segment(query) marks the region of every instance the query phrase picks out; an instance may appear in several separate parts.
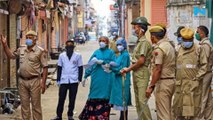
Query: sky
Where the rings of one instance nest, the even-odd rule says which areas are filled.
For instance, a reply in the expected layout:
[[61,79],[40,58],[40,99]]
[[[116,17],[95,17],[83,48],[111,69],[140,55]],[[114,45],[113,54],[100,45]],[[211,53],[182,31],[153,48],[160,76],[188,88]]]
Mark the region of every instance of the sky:
[[92,4],[93,3],[95,10],[96,10],[98,15],[103,16],[108,16],[110,12],[109,8],[110,4],[114,4],[114,1],[112,0],[91,0]]
[[103,29],[101,30],[103,35],[106,36],[108,35],[107,24],[107,20],[110,14],[110,4],[114,4],[115,2],[112,0],[91,0],[92,3],[95,10],[96,10],[97,14],[97,16],[101,16],[99,17],[104,18],[106,19],[102,19],[101,24],[100,26],[104,26],[102,27]]

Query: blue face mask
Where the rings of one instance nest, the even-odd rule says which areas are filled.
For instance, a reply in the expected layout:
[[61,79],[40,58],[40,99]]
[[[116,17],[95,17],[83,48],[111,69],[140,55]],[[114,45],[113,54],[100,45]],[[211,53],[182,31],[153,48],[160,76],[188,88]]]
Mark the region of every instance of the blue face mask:
[[100,48],[105,48],[106,47],[106,43],[104,42],[100,42],[99,44]]
[[192,47],[193,43],[194,42],[182,42],[182,46],[187,49]]
[[179,45],[180,44],[183,42],[182,37],[178,37],[177,40]]
[[30,39],[26,39],[25,43],[26,43],[27,46],[32,46],[33,45],[33,41]]
[[118,51],[120,52],[124,50],[124,47],[122,45],[118,45],[120,46],[117,46]]

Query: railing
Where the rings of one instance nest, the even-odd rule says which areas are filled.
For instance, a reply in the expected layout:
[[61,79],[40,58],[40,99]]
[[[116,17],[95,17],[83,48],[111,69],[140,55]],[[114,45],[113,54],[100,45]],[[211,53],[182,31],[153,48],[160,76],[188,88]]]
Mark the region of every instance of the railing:
[[175,5],[173,6],[178,5],[194,5],[205,4],[206,2],[206,0],[167,0],[167,6],[171,6]]

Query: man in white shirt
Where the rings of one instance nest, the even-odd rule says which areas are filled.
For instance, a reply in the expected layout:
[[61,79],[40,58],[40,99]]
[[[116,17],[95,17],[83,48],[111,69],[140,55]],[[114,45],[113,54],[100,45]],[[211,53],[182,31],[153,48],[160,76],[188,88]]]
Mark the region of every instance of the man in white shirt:
[[53,120],[62,120],[62,116],[64,105],[65,100],[66,98],[67,92],[69,89],[69,102],[67,116],[68,114],[68,120],[74,120],[73,117],[73,111],[74,109],[76,96],[78,88],[78,83],[82,81],[83,67],[82,57],[79,53],[75,52],[74,51],[74,40],[70,40],[66,41],[66,51],[62,53],[59,55],[58,64],[57,79],[57,83],[60,85],[59,90],[59,96],[57,109],[56,114],[57,114],[56,118],[52,119]]

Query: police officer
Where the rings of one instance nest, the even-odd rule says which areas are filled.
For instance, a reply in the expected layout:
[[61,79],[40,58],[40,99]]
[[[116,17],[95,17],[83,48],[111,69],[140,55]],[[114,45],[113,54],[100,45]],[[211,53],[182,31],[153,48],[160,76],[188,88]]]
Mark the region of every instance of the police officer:
[[202,103],[200,119],[202,119],[204,116],[204,119],[209,120],[212,118],[213,118],[213,105],[211,89],[212,74],[212,70],[213,58],[209,58],[213,56],[210,55],[213,54],[213,50],[212,46],[208,37],[209,31],[207,27],[202,25],[198,27],[195,36],[198,41],[200,41],[200,47],[204,50],[206,54],[205,54],[208,59],[208,67],[207,72],[204,77],[203,80],[202,100]]
[[119,37],[117,33],[115,31],[113,34],[113,39],[111,40],[109,45],[110,49],[112,49],[115,53],[117,57],[119,54],[119,52],[117,48],[116,42]]
[[177,52],[180,47],[183,40],[182,39],[181,34],[180,36],[180,31],[184,28],[186,28],[184,26],[180,26],[180,28],[179,26],[177,30],[174,34],[176,37],[177,35],[177,41],[176,50]]
[[179,120],[183,120],[187,119],[188,120],[192,120],[197,119],[200,112],[201,107],[201,101],[203,77],[206,74],[207,70],[207,66],[208,60],[205,53],[204,49],[193,42],[194,36],[194,31],[188,28],[183,28],[180,32],[181,36],[183,39],[183,41],[177,55],[177,60],[176,65],[177,63],[176,80],[176,84],[175,82],[176,87],[174,97],[173,105],[174,113],[175,117]]
[[141,120],[151,120],[151,115],[150,110],[147,104],[146,103],[147,98],[146,97],[145,92],[147,88],[149,82],[150,72],[148,66],[150,65],[152,50],[152,46],[150,42],[146,39],[145,34],[147,30],[147,27],[150,25],[145,17],[139,17],[135,19],[134,19],[131,24],[134,26],[135,33],[137,34],[138,39],[137,44],[133,52],[132,57],[132,61],[131,59],[132,64],[131,66],[122,70],[121,73],[125,73],[130,71],[133,70],[133,83],[135,95],[136,108],[137,110],[138,118]]
[[149,98],[155,87],[156,91],[155,98],[156,101],[157,117],[158,120],[172,120],[171,106],[172,102],[172,97],[174,92],[175,82],[175,55],[175,49],[167,38],[164,37],[166,33],[164,29],[162,27],[158,26],[154,26],[150,28],[151,38],[152,43],[155,44],[153,52],[152,65],[152,75],[151,82],[149,86],[146,91],[146,96]]
[[[18,74],[19,76],[19,91],[21,103],[21,107],[22,119],[25,120],[30,120],[31,113],[30,106],[32,106],[32,116],[33,120],[42,120],[41,99],[41,92],[42,94],[45,92],[46,86],[46,81],[48,70],[47,65],[48,67],[47,60],[47,56],[45,50],[40,47],[36,44],[37,37],[37,33],[31,30],[26,33],[26,41],[25,41],[27,46],[25,48],[21,48],[14,52],[12,52],[9,48],[7,44],[7,41],[5,37],[1,35],[1,41],[5,51],[6,55],[11,59],[15,59],[20,57],[20,66]],[[43,68],[42,79],[41,76],[41,68]]]
[[74,40],[71,39],[71,40],[66,41],[66,46],[65,49],[67,50],[59,55],[58,65],[57,76],[57,81],[59,85],[60,83],[59,91],[59,95],[57,109],[56,113],[57,115],[53,120],[62,120],[62,115],[64,107],[65,100],[67,95],[67,91],[69,90],[69,103],[67,115],[68,115],[68,120],[74,120],[73,117],[73,112],[75,105],[75,101],[77,93],[78,87],[78,83],[82,81],[83,70],[83,66],[82,57],[79,53],[75,52],[74,51],[75,46],[74,45]]

